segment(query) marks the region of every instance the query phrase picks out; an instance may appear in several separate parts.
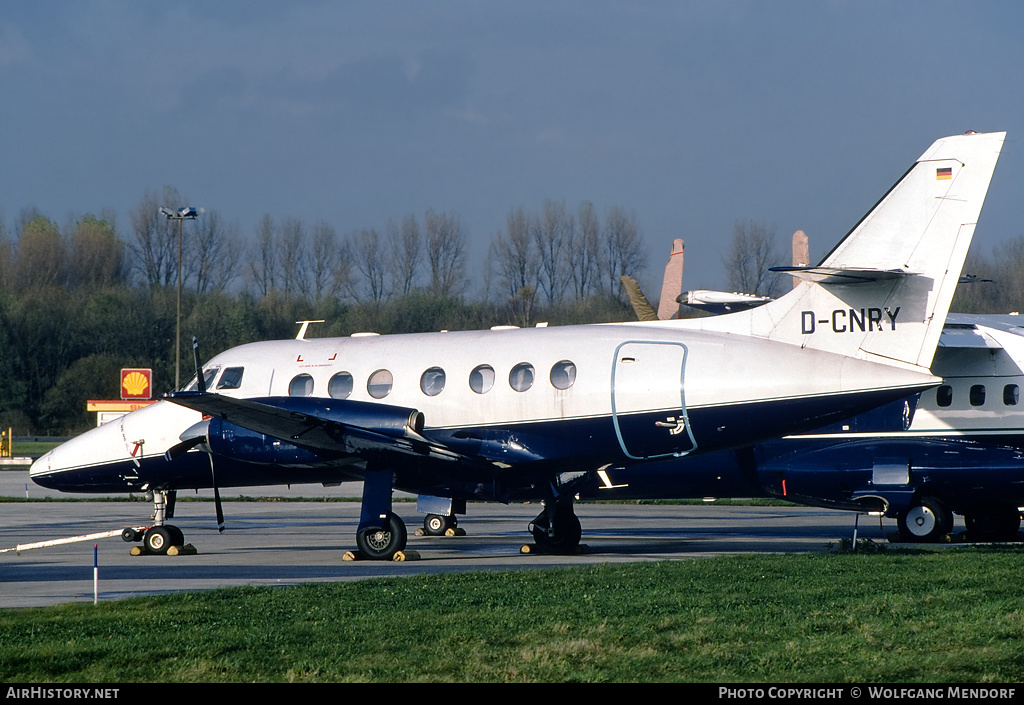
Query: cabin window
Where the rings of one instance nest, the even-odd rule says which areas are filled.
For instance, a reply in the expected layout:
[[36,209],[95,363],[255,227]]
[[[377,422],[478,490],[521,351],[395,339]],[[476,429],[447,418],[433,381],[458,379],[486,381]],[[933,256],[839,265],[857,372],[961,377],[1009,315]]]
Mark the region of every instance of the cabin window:
[[311,396],[313,392],[314,386],[313,378],[308,374],[304,373],[296,376],[292,379],[289,385],[289,396]]
[[551,383],[556,389],[565,390],[572,386],[576,377],[576,365],[566,359],[555,364],[552,368],[550,374],[550,379]]
[[495,375],[494,369],[488,365],[480,365],[470,373],[469,384],[472,390],[479,394],[483,394],[489,391],[492,387],[494,383]]
[[444,389],[446,378],[444,370],[438,367],[431,367],[422,374],[420,382],[421,391],[428,396],[436,396]]
[[376,399],[381,399],[387,396],[392,389],[393,383],[393,376],[391,372],[385,369],[381,369],[374,372],[370,377],[367,384],[367,389],[370,396]]
[[535,371],[533,366],[528,363],[518,363],[511,371],[509,377],[509,384],[515,391],[524,392],[531,388],[534,382]]
[[217,384],[217,389],[236,389],[240,388],[244,369],[243,367],[233,367],[231,368],[226,368],[220,378]]
[[980,406],[984,405],[986,396],[986,390],[984,385],[972,385],[969,394],[969,401],[971,406]]
[[[220,369],[219,365],[211,368],[206,368],[203,370],[204,388],[209,390]],[[197,379],[198,378],[194,377],[187,386],[186,391],[194,391],[198,390]]]
[[947,407],[951,405],[953,396],[952,387],[948,385],[943,385],[938,388],[936,394],[936,402],[939,407]]
[[339,372],[331,377],[328,384],[328,393],[331,398],[340,399],[347,399],[351,394],[354,387],[354,383],[352,375],[347,372]]
[[1010,384],[1003,387],[1003,401],[1004,405],[1011,406],[1017,405],[1019,398],[1019,390],[1018,385]]

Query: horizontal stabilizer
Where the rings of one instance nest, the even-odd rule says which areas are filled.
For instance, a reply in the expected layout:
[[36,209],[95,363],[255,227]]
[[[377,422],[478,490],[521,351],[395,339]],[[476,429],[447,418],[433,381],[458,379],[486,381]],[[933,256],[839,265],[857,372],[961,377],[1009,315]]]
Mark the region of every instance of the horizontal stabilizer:
[[770,271],[787,274],[805,280],[834,285],[841,284],[858,284],[895,279],[913,274],[902,270],[882,270],[866,268],[857,269],[855,268],[809,267],[772,267]]

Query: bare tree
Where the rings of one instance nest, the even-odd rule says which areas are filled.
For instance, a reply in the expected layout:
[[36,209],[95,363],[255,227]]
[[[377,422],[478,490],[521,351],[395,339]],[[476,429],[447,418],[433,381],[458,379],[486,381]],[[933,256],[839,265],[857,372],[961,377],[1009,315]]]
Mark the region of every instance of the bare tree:
[[455,296],[461,294],[466,287],[465,271],[468,243],[462,230],[460,221],[457,215],[451,212],[440,214],[428,210],[425,219],[427,258],[431,279],[429,287],[433,294],[443,296]]
[[564,202],[556,202],[548,200],[544,203],[541,217],[535,233],[541,275],[541,284],[548,302],[552,304],[560,303],[569,284],[569,264],[565,259],[575,232],[575,218],[566,211]]
[[408,295],[414,289],[421,265],[422,255],[422,240],[419,227],[415,215],[411,214],[404,217],[399,226],[391,222],[388,228],[388,246],[393,255],[388,264],[394,286],[402,295]]
[[572,230],[567,247],[567,262],[574,295],[579,300],[584,299],[592,294],[599,285],[600,235],[600,222],[592,203],[584,202],[578,207],[577,226]]
[[258,295],[264,297],[276,288],[278,277],[278,252],[277,231],[272,218],[269,214],[265,214],[257,224],[255,242],[249,260],[249,275]]
[[1008,313],[1024,311],[1024,235],[999,243],[993,249],[991,258],[971,250],[968,254],[963,270],[964,276],[956,290],[951,309],[963,313]]
[[776,248],[775,231],[762,224],[750,221],[735,224],[729,256],[723,260],[729,274],[729,284],[733,291],[764,296],[775,296],[779,294],[780,280],[778,274],[769,271],[770,267],[783,263]]
[[193,273],[196,292],[203,293],[223,291],[237,275],[238,261],[242,251],[240,239],[235,225],[225,226],[218,212],[210,211],[202,214],[196,221],[190,251],[185,257],[192,262],[188,270]]
[[620,297],[624,296],[619,283],[621,276],[626,275],[634,277],[646,267],[646,255],[643,249],[643,238],[636,224],[634,215],[625,211],[622,207],[612,206],[605,219],[603,245],[603,262],[607,278],[608,290]]
[[361,229],[351,234],[346,240],[344,259],[361,275],[358,279],[347,275],[345,283],[350,295],[357,301],[379,305],[388,298],[386,271],[381,239],[375,229]]
[[339,256],[339,249],[335,230],[331,225],[323,221],[319,221],[314,227],[309,265],[312,288],[312,296],[315,304],[319,304],[325,298],[333,297],[336,293],[334,274],[336,270]]
[[[191,225],[182,224],[181,228],[160,213],[160,208],[165,207],[175,210],[186,205],[185,200],[174,187],[164,187],[160,195],[148,191],[131,215],[133,239],[130,245],[136,270],[149,286],[170,286],[177,283],[178,270],[179,232],[181,239],[181,250],[187,250],[192,233]],[[183,280],[187,268],[183,266]]]
[[287,218],[282,224],[280,234],[280,245],[278,253],[281,288],[284,294],[289,297],[296,296],[307,296],[309,292],[308,265],[308,259],[304,228],[301,220],[296,218]]
[[526,287],[535,294],[538,283],[538,260],[534,233],[536,229],[535,220],[520,207],[506,215],[506,232],[498,232],[491,244],[490,257],[496,268],[499,280],[510,298],[520,296]]

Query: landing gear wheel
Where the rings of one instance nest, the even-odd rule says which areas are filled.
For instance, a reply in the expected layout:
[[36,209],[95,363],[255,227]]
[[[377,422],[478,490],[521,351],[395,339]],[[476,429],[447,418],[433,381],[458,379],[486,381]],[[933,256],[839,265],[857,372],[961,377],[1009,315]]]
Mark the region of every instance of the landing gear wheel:
[[161,555],[166,554],[169,548],[174,545],[172,533],[167,526],[156,526],[146,530],[143,540],[145,548],[151,553]]
[[172,539],[171,545],[180,547],[184,545],[184,538],[183,533],[177,526],[167,525],[164,527],[170,531]]
[[953,522],[952,514],[941,501],[933,497],[922,497],[904,513],[899,516],[897,521],[900,534],[905,540],[919,542],[935,542],[940,540],[949,533],[952,528]]
[[433,514],[428,514],[424,520],[424,534],[432,536],[440,536],[444,535],[448,529],[454,529],[457,525],[457,520],[455,516],[449,516]]
[[356,539],[359,550],[368,558],[376,560],[389,560],[394,557],[395,553],[404,549],[407,541],[407,531],[404,523],[400,517],[392,513],[387,515],[383,527],[371,527],[363,528],[357,531]]
[[541,513],[530,525],[530,531],[538,547],[544,552],[565,554],[574,552],[578,546],[582,535],[581,523],[570,507],[558,507],[553,514],[553,530],[549,530],[549,515],[547,511]]
[[1017,541],[1021,522],[1020,510],[1014,506],[988,507],[983,510],[965,515],[965,521],[968,539],[972,541]]

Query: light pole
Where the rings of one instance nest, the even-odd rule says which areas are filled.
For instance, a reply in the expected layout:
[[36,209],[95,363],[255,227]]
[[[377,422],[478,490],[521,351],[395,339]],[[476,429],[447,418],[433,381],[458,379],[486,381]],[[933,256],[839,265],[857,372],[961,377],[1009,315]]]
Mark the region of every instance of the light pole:
[[187,219],[192,220],[196,219],[198,212],[194,207],[183,207],[176,211],[162,206],[159,212],[169,220],[178,222],[178,251],[177,274],[177,303],[175,357],[175,390],[180,389],[180,330],[181,308],[182,276],[182,222]]

